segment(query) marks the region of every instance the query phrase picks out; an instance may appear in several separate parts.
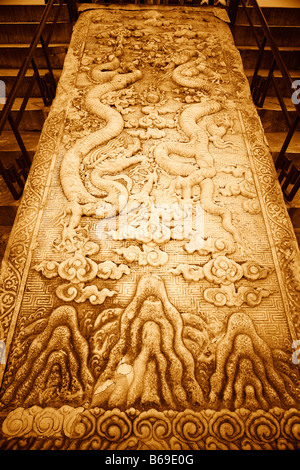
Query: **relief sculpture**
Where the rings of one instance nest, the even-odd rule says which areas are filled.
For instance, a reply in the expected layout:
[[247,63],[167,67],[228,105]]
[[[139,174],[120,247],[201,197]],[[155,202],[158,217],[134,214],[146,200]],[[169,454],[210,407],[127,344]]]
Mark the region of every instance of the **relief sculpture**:
[[[300,401],[300,380],[298,364],[292,361],[292,344],[299,333],[296,308],[299,283],[295,258],[299,255],[286,228],[274,229],[272,210],[276,208],[264,193],[266,167],[271,157],[261,143],[263,138],[240,59],[227,24],[215,15],[212,8],[104,9],[96,7],[82,13],[74,30],[58,92],[48,123],[68,99],[57,140],[54,169],[45,188],[45,201],[31,248],[19,311],[14,313],[8,360],[3,371],[0,399],[1,426],[0,448],[129,449],[299,449]],[[9,321],[0,321],[1,340],[7,336]],[[5,267],[5,276],[18,271],[14,260]]]

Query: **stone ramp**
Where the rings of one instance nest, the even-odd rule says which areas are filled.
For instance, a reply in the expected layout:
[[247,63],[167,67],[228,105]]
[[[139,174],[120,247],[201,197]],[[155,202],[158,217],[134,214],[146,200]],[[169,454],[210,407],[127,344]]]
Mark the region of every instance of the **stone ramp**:
[[2,349],[0,412],[2,449],[153,449],[159,450],[258,449],[299,449],[299,374],[297,348],[299,333],[299,250],[259,117],[251,98],[247,77],[227,24],[210,8],[94,6],[81,14],[74,30],[55,99],[44,126],[28,180],[5,253],[1,273],[2,303],[0,336]]

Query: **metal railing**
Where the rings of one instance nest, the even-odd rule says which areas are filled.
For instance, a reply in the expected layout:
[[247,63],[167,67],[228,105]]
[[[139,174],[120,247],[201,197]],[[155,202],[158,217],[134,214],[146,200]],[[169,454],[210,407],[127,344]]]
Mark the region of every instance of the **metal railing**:
[[[300,102],[292,102],[292,95],[298,91],[296,86],[290,75],[264,15],[256,0],[230,0],[228,8],[228,13],[231,23],[232,31],[234,27],[240,4],[241,5],[249,23],[252,32],[258,47],[258,55],[250,87],[253,100],[256,106],[262,108],[271,85],[273,86],[282,112],[287,125],[288,131],[275,163],[275,167],[278,172],[278,177],[284,196],[287,201],[292,201],[300,186],[300,170],[286,154],[289,145],[298,125],[300,116]],[[279,71],[285,86],[289,91],[291,96],[291,104],[294,108],[296,117],[292,118],[277,84],[274,74],[275,69]],[[259,72],[264,63],[266,47],[270,50],[272,57],[267,77],[260,75]],[[262,37],[259,37],[255,28],[253,18],[254,16],[261,30]],[[254,15],[250,15],[249,8],[252,8]]]
[[[49,106],[52,102],[55,96],[56,90],[56,82],[50,60],[48,48],[51,41],[55,26],[60,16],[64,4],[64,0],[48,0],[41,19],[29,47],[27,53],[2,110],[0,114],[0,137],[8,122],[12,130],[20,149],[21,153],[15,159],[15,161],[8,166],[0,159],[0,172],[8,188],[15,199],[19,199],[22,194],[31,164],[31,160],[19,130],[19,126],[32,93],[35,83],[37,83],[45,106]],[[32,68],[33,74],[30,79],[20,107],[15,117],[12,114],[12,109],[19,91],[24,83],[24,79],[29,68]],[[40,74],[35,55],[38,46],[41,46],[46,65],[46,72],[43,76]],[[73,24],[78,17],[77,6],[75,0],[67,0],[67,6],[71,23]],[[56,5],[56,10],[53,18],[53,13],[54,5]],[[47,26],[47,35],[44,34]],[[51,14],[53,19],[49,21]]]

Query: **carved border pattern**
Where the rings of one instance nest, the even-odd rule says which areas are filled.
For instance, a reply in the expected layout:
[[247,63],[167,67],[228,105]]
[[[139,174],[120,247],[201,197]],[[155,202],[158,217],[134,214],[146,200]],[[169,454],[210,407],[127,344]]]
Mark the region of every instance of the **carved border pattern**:
[[272,235],[271,247],[274,256],[277,260],[277,274],[279,270],[283,281],[279,281],[283,290],[283,294],[286,299],[285,307],[290,329],[292,336],[300,338],[300,252],[293,228],[283,197],[271,154],[264,138],[264,131],[257,111],[252,99],[249,84],[245,74],[240,72],[243,68],[243,63],[240,54],[236,48],[230,31],[227,25],[219,22],[218,28],[221,33],[228,61],[232,64],[233,81],[239,89],[241,98],[238,104],[248,147],[249,159],[254,167],[254,173],[258,181],[258,190],[262,199],[265,213],[265,221]]
[[38,219],[39,213],[43,199],[52,159],[57,143],[57,138],[65,116],[65,111],[49,116],[43,129],[37,153],[32,164],[22,199],[10,237],[4,259],[2,263],[1,280],[1,288],[0,293],[2,306],[0,319],[5,337],[6,338],[11,322],[21,284],[22,278],[25,273],[25,268]]
[[97,408],[86,410],[65,405],[59,409],[34,407],[28,409],[18,408],[9,414],[3,423],[2,428],[8,439],[0,439],[0,448],[4,449],[55,450],[196,450],[299,450],[300,411],[295,409],[285,410],[275,408],[268,411],[260,410],[253,412],[243,408],[235,411],[223,410],[219,411],[209,410],[198,412],[187,410],[181,412],[171,411],[160,412],[154,409],[141,412],[133,408],[123,412]]
[[[8,355],[10,345],[19,313],[21,299],[28,272],[29,264],[31,259],[30,252],[32,244],[34,245],[36,233],[39,227],[40,217],[47,192],[46,188],[48,180],[51,176],[51,168],[57,156],[57,147],[60,141],[59,135],[63,131],[69,98],[64,96],[65,92],[61,84],[63,80],[74,81],[76,77],[76,69],[74,69],[72,57],[82,53],[86,32],[86,28],[83,18],[79,18],[76,27],[76,32],[72,37],[69,49],[66,57],[61,79],[58,85],[57,94],[43,128],[37,150],[33,160],[22,198],[9,239],[4,257],[2,261],[0,277],[0,340],[5,341],[6,347],[6,355]],[[5,367],[0,363],[0,386],[3,376]]]
[[290,310],[291,318],[296,333],[300,338],[300,320],[299,316],[300,294],[300,284],[299,271],[300,261],[299,248],[296,240],[291,221],[288,215],[286,207],[284,203],[280,186],[275,171],[272,158],[266,145],[260,143],[262,139],[258,139],[261,132],[258,120],[260,118],[243,111],[242,116],[251,150],[251,154],[262,191],[262,195],[268,220],[272,233],[272,237],[280,269],[284,279],[284,286],[288,300]]

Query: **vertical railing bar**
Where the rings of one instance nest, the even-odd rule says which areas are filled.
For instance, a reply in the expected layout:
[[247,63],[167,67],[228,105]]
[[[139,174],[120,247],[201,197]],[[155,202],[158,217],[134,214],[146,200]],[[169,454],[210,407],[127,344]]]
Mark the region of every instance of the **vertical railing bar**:
[[274,77],[272,74],[272,84],[273,86],[278,100],[282,111],[289,128],[292,126],[292,121],[291,119],[285,103],[282,96],[279,91]]
[[17,192],[14,186],[10,176],[11,175],[11,171],[5,168],[0,158],[0,173],[2,176],[14,199],[18,199],[21,195],[21,193],[22,191]]
[[21,106],[17,114],[17,116],[14,122],[15,122],[16,127],[18,127],[22,118],[26,107],[30,98],[35,81],[35,77],[34,74],[31,78],[24,97],[23,98]]
[[257,34],[255,30],[255,27],[253,22],[249,14],[248,9],[244,1],[245,0],[241,0],[242,6],[246,15],[247,18],[253,34],[255,38],[257,44],[260,49],[260,41]]
[[13,117],[12,118],[11,113],[8,117],[8,120],[16,139],[20,149],[26,161],[26,162],[29,166],[31,165],[31,161],[29,155],[25,146],[23,140],[21,136],[18,128],[15,124]]
[[297,114],[288,132],[284,142],[279,153],[275,163],[275,166],[276,170],[280,169],[283,167],[281,166],[283,162],[285,157],[285,153],[296,130],[299,120],[300,119],[298,114]]
[[239,0],[230,0],[228,7],[228,14],[230,21],[230,28],[232,29],[234,27],[236,20],[239,7]]
[[67,6],[69,14],[70,21],[73,23],[77,21],[79,15],[78,14],[78,10],[76,2],[76,0],[67,0]]
[[259,54],[257,60],[250,86],[251,92],[253,92],[255,84],[256,84],[258,74],[260,67],[264,54],[266,42],[266,37],[264,37],[259,50]]
[[298,175],[295,181],[294,183],[293,181],[293,187],[290,192],[288,195],[285,189],[283,189],[285,197],[287,200],[287,201],[291,202],[296,194],[300,186],[300,177],[299,170],[296,170],[298,169],[294,167],[295,169],[295,173],[296,171]]
[[275,59],[273,59],[268,75],[263,86],[263,87],[259,101],[258,107],[263,107],[267,94],[268,91],[273,78],[273,72],[275,68],[276,64],[276,63]]
[[49,98],[47,97],[45,92],[45,88],[42,81],[41,76],[39,72],[38,68],[34,59],[32,59],[32,67],[34,71],[34,76],[36,80],[39,87],[40,93],[41,93],[44,105],[47,106],[50,104]]
[[59,7],[56,12],[55,16],[51,24],[51,26],[46,39],[44,42],[44,40],[41,32],[40,41],[42,47],[48,70],[50,75],[53,86],[56,90],[56,83],[55,78],[53,73],[53,69],[49,58],[48,44],[49,46],[53,33],[54,29],[60,15],[63,5],[63,0],[59,0]]
[[40,41],[43,49],[44,55],[49,73],[51,78],[52,84],[53,82],[53,86],[56,90],[56,83],[52,68],[51,63],[49,58],[48,47],[45,43],[42,36],[41,35]]
[[59,18],[62,8],[63,4],[63,0],[59,0],[59,6],[57,10],[54,18],[52,21],[49,32],[48,33],[46,41],[44,42],[47,47],[50,43],[54,28]]

